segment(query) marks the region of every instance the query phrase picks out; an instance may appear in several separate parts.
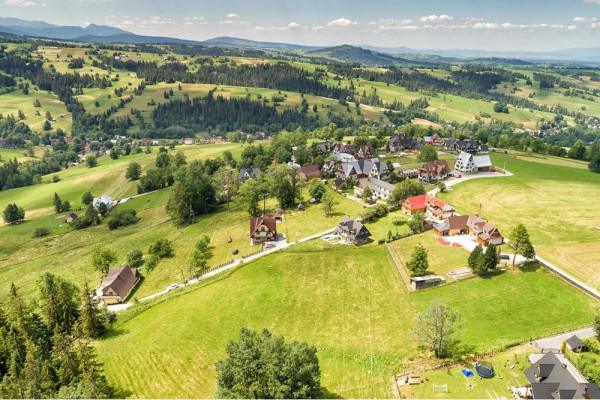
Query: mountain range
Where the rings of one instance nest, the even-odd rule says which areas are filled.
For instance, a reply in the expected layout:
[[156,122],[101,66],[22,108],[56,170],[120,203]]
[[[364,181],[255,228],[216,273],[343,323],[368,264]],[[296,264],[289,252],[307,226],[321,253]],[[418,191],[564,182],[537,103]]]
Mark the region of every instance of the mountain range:
[[545,52],[474,50],[468,49],[414,49],[406,47],[380,47],[368,45],[353,46],[347,45],[328,47],[299,45],[295,44],[271,42],[262,42],[232,37],[218,37],[202,41],[198,41],[160,36],[143,36],[111,26],[91,24],[85,27],[77,26],[60,26],[41,21],[29,21],[16,18],[0,17],[0,32],[19,36],[58,39],[100,44],[120,43],[135,44],[178,44],[246,48],[277,52],[295,53],[317,58],[322,57],[348,62],[355,62],[367,65],[433,64],[463,60],[492,60],[491,62],[502,63],[528,61],[544,61],[600,63],[600,47],[584,48],[571,48],[557,51]]

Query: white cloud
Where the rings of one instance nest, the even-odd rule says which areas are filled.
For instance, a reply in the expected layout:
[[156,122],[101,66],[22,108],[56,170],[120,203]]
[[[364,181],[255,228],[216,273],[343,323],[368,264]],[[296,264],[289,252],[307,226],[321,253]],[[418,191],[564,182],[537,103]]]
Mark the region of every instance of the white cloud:
[[290,29],[297,29],[301,28],[301,24],[294,22],[290,22],[287,27]]
[[443,22],[452,21],[454,18],[448,15],[443,14],[445,15],[433,15],[425,16],[420,18],[420,22]]
[[583,0],[584,3],[591,3],[600,4],[600,0]]
[[327,26],[332,27],[347,27],[349,26],[358,24],[358,23],[354,21],[354,22],[348,19],[344,18],[339,18],[339,19],[331,21],[327,23]]
[[78,1],[85,2],[114,2],[117,0],[80,0]]
[[592,17],[575,17],[573,20],[574,23],[588,23],[595,22],[599,19],[598,18]]
[[226,20],[219,23],[222,25],[230,24],[234,24],[234,21],[230,20]]
[[205,20],[205,17],[199,16],[201,17],[196,16],[194,17],[185,17],[184,20],[189,21],[193,20],[197,21],[201,21]]
[[235,18],[239,18],[239,15],[234,13],[230,13],[226,15],[226,18],[229,19]]
[[26,0],[7,0],[3,3],[8,6],[19,7],[35,7],[37,6],[44,7],[47,5],[44,3],[38,3]]

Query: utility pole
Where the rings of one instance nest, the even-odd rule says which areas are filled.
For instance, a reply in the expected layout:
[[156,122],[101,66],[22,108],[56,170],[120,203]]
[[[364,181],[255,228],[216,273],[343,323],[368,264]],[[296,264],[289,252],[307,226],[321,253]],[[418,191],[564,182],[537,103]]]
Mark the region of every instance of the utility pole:
[[481,212],[482,206],[480,202],[479,207],[479,215],[478,215],[481,219]]

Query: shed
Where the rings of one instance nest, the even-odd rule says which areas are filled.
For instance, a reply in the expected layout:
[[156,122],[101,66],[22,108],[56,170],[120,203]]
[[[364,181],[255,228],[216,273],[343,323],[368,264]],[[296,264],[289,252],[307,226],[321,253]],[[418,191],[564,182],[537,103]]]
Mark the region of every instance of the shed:
[[411,277],[410,282],[411,282],[411,286],[413,290],[419,290],[440,285],[445,284],[445,278],[441,276],[437,275],[427,275],[425,276],[415,277]]
[[579,353],[585,350],[585,345],[581,339],[578,336],[574,335],[572,336],[566,340],[566,344],[567,348],[576,353]]

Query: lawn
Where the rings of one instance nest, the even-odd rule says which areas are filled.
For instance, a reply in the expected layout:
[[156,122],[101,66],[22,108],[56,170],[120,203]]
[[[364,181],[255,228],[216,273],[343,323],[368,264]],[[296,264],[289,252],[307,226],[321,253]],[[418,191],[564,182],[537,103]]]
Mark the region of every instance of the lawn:
[[477,179],[464,182],[454,186],[453,191],[439,196],[454,205],[460,214],[476,213],[481,203],[483,217],[498,227],[501,233],[507,236],[517,223],[523,223],[527,227],[534,245],[539,255],[579,278],[592,287],[600,288],[600,254],[597,250],[600,245],[600,231],[595,228],[599,225],[596,201],[590,200],[600,198],[600,175],[581,168],[579,162],[572,166],[567,166],[568,161],[551,157],[544,158],[528,157],[526,159],[492,152],[491,157],[494,164],[502,168],[506,161],[506,169],[515,175],[498,179]]
[[407,295],[383,247],[337,252],[333,259],[330,252],[302,253],[288,252],[275,254],[243,267],[224,279],[158,305],[123,323],[116,322],[114,335],[98,343],[98,350],[109,380],[136,397],[179,398],[212,398],[215,388],[215,361],[224,357],[224,350],[228,340],[235,339],[242,326],[258,329],[266,328],[283,335],[288,340],[304,340],[317,347],[322,371],[322,385],[334,396],[365,398],[384,398],[392,396],[390,377],[408,351],[406,329],[411,317],[398,312],[407,302]]
[[[428,251],[429,273],[444,275],[447,281],[451,281],[447,274],[451,270],[458,268],[467,266],[468,251],[464,249],[442,245],[436,241],[433,231],[429,231],[417,235],[411,236],[402,240],[396,241],[389,244],[390,250],[397,263],[405,268],[407,264],[410,260],[415,246],[420,245]],[[407,275],[411,274],[407,269]]]
[[[319,251],[295,248],[271,255],[244,266],[216,281],[155,305],[140,313],[132,309],[114,325],[113,334],[97,343],[98,351],[110,381],[132,397],[210,397],[214,394],[215,361],[223,357],[226,343],[237,336],[240,327],[245,326],[255,329],[267,328],[283,335],[289,340],[302,340],[316,346],[322,370],[322,385],[334,396],[357,398],[386,398],[392,396],[392,376],[414,362],[436,363],[425,353],[418,353],[410,334],[416,312],[425,309],[433,298],[444,299],[460,312],[465,320],[462,343],[472,346],[473,351],[486,351],[508,344],[584,324],[591,318],[592,300],[545,270],[540,269],[523,272],[517,269],[490,278],[476,278],[409,295],[384,246],[367,246],[356,248],[337,248]],[[532,312],[532,304],[545,304],[544,313]],[[480,397],[473,395],[462,393],[460,397]]]

